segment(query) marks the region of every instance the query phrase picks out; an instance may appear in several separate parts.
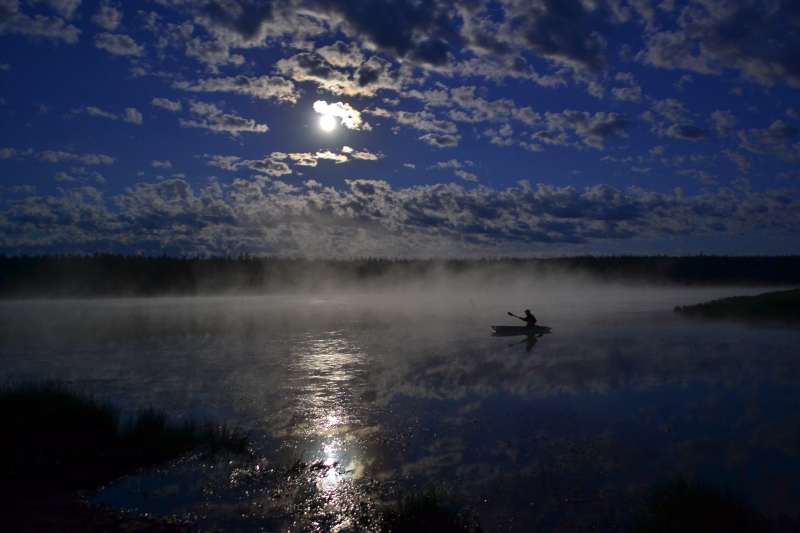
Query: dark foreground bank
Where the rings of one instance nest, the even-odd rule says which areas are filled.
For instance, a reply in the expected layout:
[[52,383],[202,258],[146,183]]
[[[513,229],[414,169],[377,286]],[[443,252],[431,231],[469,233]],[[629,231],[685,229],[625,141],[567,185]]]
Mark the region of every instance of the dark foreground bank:
[[[246,452],[247,435],[208,423],[201,424],[194,421],[170,422],[163,413],[146,408],[130,419],[122,419],[117,407],[91,396],[81,394],[60,382],[42,381],[7,386],[0,390],[0,426],[4,435],[0,442],[0,519],[3,531],[48,532],[155,532],[186,533],[196,531],[192,524],[174,520],[135,515],[107,507],[91,506],[81,499],[81,494],[126,474],[170,460],[199,447],[210,453],[223,450]],[[656,488],[651,494],[642,496],[642,511],[633,530],[642,533],[680,532],[693,533],[794,533],[800,530],[795,522],[766,517],[753,507],[732,495],[701,484],[679,479]],[[433,489],[421,493],[399,494],[395,504],[387,505],[380,516],[353,516],[356,526],[346,531],[477,533],[484,532],[477,517],[471,516],[453,498]],[[318,463],[305,464],[299,456],[290,459],[284,471],[288,477],[316,468]],[[617,524],[596,524],[592,531],[618,531]]]
[[684,315],[715,319],[735,319],[751,321],[778,321],[790,324],[800,324],[800,289],[770,292],[754,296],[743,296],[727,298],[690,306],[676,307],[674,311]]
[[189,419],[179,422],[169,421],[164,413],[151,408],[142,409],[130,419],[123,419],[118,408],[110,403],[77,392],[61,382],[45,380],[5,386],[0,393],[0,490],[0,509],[4,531],[128,531],[137,529],[151,531],[182,531],[190,529],[189,525],[143,517],[134,517],[110,509],[91,507],[76,497],[76,491],[93,489],[125,475],[178,457],[200,447],[210,453],[225,450],[244,453],[247,442],[247,434],[208,422],[202,423]]
[[0,298],[138,296],[213,294],[233,292],[261,293],[288,290],[318,290],[328,285],[338,287],[362,287],[397,282],[411,282],[463,276],[482,282],[505,281],[511,278],[529,277],[536,280],[551,275],[582,275],[605,281],[715,285],[784,285],[800,284],[800,256],[756,257],[697,256],[689,257],[650,256],[574,257],[539,259],[409,260],[397,259],[312,260],[284,258],[257,258],[243,254],[237,257],[186,258],[127,256],[105,254],[85,255],[7,256],[0,254]]

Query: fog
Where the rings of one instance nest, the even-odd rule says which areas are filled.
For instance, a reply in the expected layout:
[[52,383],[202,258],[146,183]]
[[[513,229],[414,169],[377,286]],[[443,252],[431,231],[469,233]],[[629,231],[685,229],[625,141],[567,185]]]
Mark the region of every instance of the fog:
[[0,300],[0,338],[5,342],[64,343],[94,340],[101,342],[181,335],[213,335],[303,332],[311,333],[346,327],[364,329],[421,323],[443,327],[454,325],[488,329],[489,325],[523,325],[520,321],[507,315],[509,311],[520,316],[529,308],[543,325],[552,325],[564,320],[600,322],[609,314],[617,311],[658,313],[671,311],[675,305],[690,305],[728,296],[757,294],[767,291],[762,287],[706,287],[599,281],[589,274],[509,275],[501,269],[453,275],[430,273],[413,281],[398,282],[387,276],[365,282],[358,286],[342,287],[333,281],[318,280],[314,291],[307,287],[267,294],[231,294],[216,296],[23,300]]
[[[470,272],[455,276],[431,275],[408,282],[374,280],[357,288],[326,284],[325,290],[259,295],[0,301],[0,363],[5,381],[52,376],[119,404],[126,413],[150,404],[176,417],[187,415],[223,421],[252,431],[253,459],[215,463],[214,474],[194,459],[119,482],[97,496],[96,501],[144,512],[184,516],[207,529],[288,530],[293,520],[315,520],[331,530],[348,522],[347,516],[330,508],[330,498],[340,498],[342,507],[366,505],[377,513],[396,487],[449,486],[490,528],[524,532],[532,520],[561,520],[555,531],[579,531],[587,519],[632,524],[632,511],[620,510],[618,500],[642,498],[648,484],[662,481],[677,470],[719,483],[737,483],[763,510],[791,512],[800,491],[797,432],[800,330],[782,325],[693,320],[674,313],[672,308],[729,296],[763,293],[764,287],[694,287],[606,282],[585,275],[509,276]],[[522,325],[507,312],[521,315],[528,308],[553,332],[539,337],[493,337],[490,325]],[[341,468],[289,478],[280,470],[288,450],[302,450],[307,459],[342,462]],[[269,475],[255,475],[257,465],[271,468]],[[583,503],[565,509],[565,496]],[[277,487],[292,498],[271,498]]]

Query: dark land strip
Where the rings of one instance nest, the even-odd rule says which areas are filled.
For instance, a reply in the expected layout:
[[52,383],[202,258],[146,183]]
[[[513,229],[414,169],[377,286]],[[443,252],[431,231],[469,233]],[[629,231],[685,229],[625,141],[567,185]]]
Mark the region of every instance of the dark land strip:
[[347,260],[318,260],[251,256],[243,253],[236,257],[167,257],[127,256],[97,253],[93,255],[0,256],[0,298],[116,297],[240,293],[265,293],[295,289],[316,290],[330,284],[343,288],[419,281],[432,278],[468,276],[475,281],[489,283],[524,277],[541,280],[551,276],[585,276],[595,280],[654,284],[780,286],[800,284],[800,256],[748,257],[706,256],[673,257],[669,256],[588,256],[555,258],[415,259],[366,258]]
[[770,292],[754,296],[740,296],[721,299],[695,305],[675,307],[674,312],[690,317],[699,317],[711,319],[728,319],[743,320],[752,322],[775,321],[791,324],[800,324],[800,289]]

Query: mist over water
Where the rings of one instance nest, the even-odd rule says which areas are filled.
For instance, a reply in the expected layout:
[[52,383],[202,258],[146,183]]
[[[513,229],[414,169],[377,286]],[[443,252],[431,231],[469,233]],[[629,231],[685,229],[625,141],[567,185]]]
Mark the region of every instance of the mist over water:
[[[800,493],[800,424],[800,330],[778,326],[687,320],[672,313],[672,308],[728,296],[761,293],[765,289],[660,287],[594,283],[590,279],[553,276],[543,280],[430,279],[421,283],[375,285],[366,292],[333,288],[314,294],[133,299],[4,301],[0,303],[0,362],[4,380],[46,377],[63,379],[132,410],[146,404],[165,409],[176,418],[188,414],[236,424],[252,431],[254,459],[226,458],[213,466],[191,458],[146,475],[125,479],[97,495],[95,500],[148,513],[188,516],[200,526],[243,530],[333,530],[360,526],[353,519],[359,509],[375,512],[400,489],[437,485],[454,492],[487,528],[505,531],[555,530],[576,531],[590,521],[630,525],[634,506],[649,484],[679,473],[703,478],[748,496],[769,513],[793,512]],[[522,325],[508,311],[521,315],[528,308],[553,332],[529,342],[526,337],[492,337],[490,325]],[[283,469],[293,449],[315,468],[292,478]]]

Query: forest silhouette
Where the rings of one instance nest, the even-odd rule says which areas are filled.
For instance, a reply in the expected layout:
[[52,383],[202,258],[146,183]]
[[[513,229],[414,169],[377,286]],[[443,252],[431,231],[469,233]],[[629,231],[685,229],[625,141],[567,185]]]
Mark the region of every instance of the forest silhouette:
[[127,256],[97,253],[93,255],[0,256],[0,298],[55,297],[144,296],[210,294],[237,292],[262,293],[300,289],[314,290],[324,286],[351,287],[373,283],[397,283],[419,281],[427,278],[475,275],[487,281],[500,281],[517,276],[583,275],[606,281],[691,285],[792,285],[800,283],[800,256],[629,256],[585,256],[550,258],[416,259],[365,258],[345,260],[257,257],[242,253],[237,257],[209,257]]

